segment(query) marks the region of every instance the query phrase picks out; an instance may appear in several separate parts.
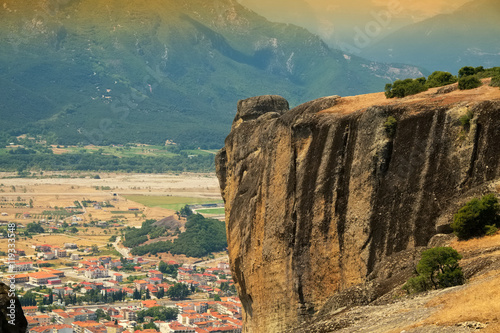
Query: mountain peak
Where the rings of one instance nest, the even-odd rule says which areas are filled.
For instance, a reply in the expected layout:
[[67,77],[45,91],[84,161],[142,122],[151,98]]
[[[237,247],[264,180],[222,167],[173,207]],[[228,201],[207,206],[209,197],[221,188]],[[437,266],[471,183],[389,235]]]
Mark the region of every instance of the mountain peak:
[[393,79],[421,75],[421,71],[413,66],[391,65],[375,63],[328,48],[322,40],[304,29],[291,25],[270,22],[232,0],[206,1],[143,0],[139,1],[123,0],[80,0],[53,2],[39,2],[33,7],[28,0],[8,0],[0,11],[0,27],[7,33],[0,36],[0,77],[1,111],[8,120],[0,125],[0,129],[17,134],[30,133],[34,134],[51,133],[63,144],[92,143],[102,144],[134,142],[159,143],[169,140],[191,146],[220,147],[231,122],[235,101],[252,96],[270,93],[285,96],[293,105],[324,95],[339,94],[343,95],[377,91]]

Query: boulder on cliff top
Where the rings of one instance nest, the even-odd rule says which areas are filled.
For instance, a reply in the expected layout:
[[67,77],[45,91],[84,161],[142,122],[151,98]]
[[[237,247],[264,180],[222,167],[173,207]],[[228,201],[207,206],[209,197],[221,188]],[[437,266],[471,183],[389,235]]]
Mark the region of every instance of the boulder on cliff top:
[[238,101],[237,113],[235,118],[234,123],[238,122],[239,120],[246,121],[256,119],[262,115],[268,113],[274,112],[280,115],[289,110],[289,105],[288,101],[284,98],[280,96],[274,95],[265,95],[263,96],[259,96],[246,99]]

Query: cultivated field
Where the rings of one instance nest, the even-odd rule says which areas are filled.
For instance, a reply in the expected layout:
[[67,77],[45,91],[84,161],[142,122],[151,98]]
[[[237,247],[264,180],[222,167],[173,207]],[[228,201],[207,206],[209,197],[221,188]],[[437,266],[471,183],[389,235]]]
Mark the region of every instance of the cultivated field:
[[204,215],[224,215],[225,213],[225,209],[223,208],[208,208],[206,209],[197,209],[196,212],[201,214]]
[[[41,221],[46,233],[35,236],[31,239],[22,237],[17,242],[17,247],[25,250],[28,257],[36,252],[30,246],[37,243],[62,246],[66,242],[75,243],[80,246],[91,246],[95,244],[100,247],[106,246],[111,235],[119,235],[120,230],[127,226],[139,226],[147,219],[160,219],[172,215],[183,206],[187,204],[222,202],[217,181],[214,174],[196,174],[166,175],[99,173],[99,179],[94,179],[97,173],[45,173],[43,178],[14,178],[14,174],[0,173],[0,221],[15,222],[24,226],[35,221]],[[78,230],[77,234],[49,234],[50,226],[59,228],[63,222],[70,224],[74,223]],[[98,222],[108,222],[106,229],[95,226]],[[0,251],[6,251],[2,245]],[[20,228],[19,233],[24,231]]]
[[[187,204],[197,204],[218,203],[222,203],[222,200],[215,200],[206,198],[194,197],[155,196],[147,195],[128,195],[124,197],[131,201],[136,202],[148,207],[158,207],[171,210],[178,211]],[[201,213],[200,209],[197,211]],[[211,209],[205,209],[208,211]]]

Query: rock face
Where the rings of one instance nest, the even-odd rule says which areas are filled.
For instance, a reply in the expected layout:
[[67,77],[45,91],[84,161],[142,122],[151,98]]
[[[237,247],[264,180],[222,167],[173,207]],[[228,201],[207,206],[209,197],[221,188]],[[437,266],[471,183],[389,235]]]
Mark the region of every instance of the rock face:
[[[23,333],[27,332],[28,324],[23,312],[20,301],[15,297],[11,297],[8,286],[0,282],[0,332],[5,333]],[[15,302],[11,302],[12,299]]]
[[[352,304],[374,301],[403,280],[395,277],[401,269],[411,275],[413,260],[439,230],[445,230],[456,210],[472,197],[496,190],[500,174],[500,99],[487,100],[469,97],[461,92],[451,92],[447,99],[437,94],[406,99],[364,108],[349,107],[350,100],[334,96],[311,101],[286,112],[288,102],[277,96],[257,97],[238,102],[238,114],[224,146],[216,158],[217,173],[225,202],[227,231],[231,268],[244,309],[244,333],[283,332],[309,320],[317,313]],[[389,135],[386,122],[390,115],[397,120],[394,135]],[[469,111],[474,112],[470,125],[462,126],[459,118]],[[406,258],[412,259],[404,267],[397,266]]]

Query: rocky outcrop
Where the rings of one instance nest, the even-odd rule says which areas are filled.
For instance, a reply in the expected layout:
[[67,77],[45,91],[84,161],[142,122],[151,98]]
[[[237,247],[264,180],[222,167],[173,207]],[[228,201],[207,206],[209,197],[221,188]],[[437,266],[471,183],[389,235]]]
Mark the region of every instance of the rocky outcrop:
[[23,333],[27,332],[28,323],[24,315],[19,299],[13,295],[8,286],[0,282],[0,332],[5,333]]
[[[332,96],[309,102],[288,111],[286,101],[276,96],[257,97],[238,102],[238,114],[223,148],[216,158],[217,173],[225,202],[227,231],[231,268],[244,309],[245,332],[283,332],[312,318],[316,314],[349,305],[371,303],[410,275],[419,252],[439,230],[445,230],[457,208],[472,197],[494,190],[500,175],[500,99],[488,100],[471,97],[462,92],[453,91],[448,95],[427,95],[396,101],[385,101],[366,107],[348,106],[353,100]],[[386,120],[392,115],[397,121],[395,134],[388,135]],[[471,110],[474,115],[469,126],[464,127],[458,119]]]

